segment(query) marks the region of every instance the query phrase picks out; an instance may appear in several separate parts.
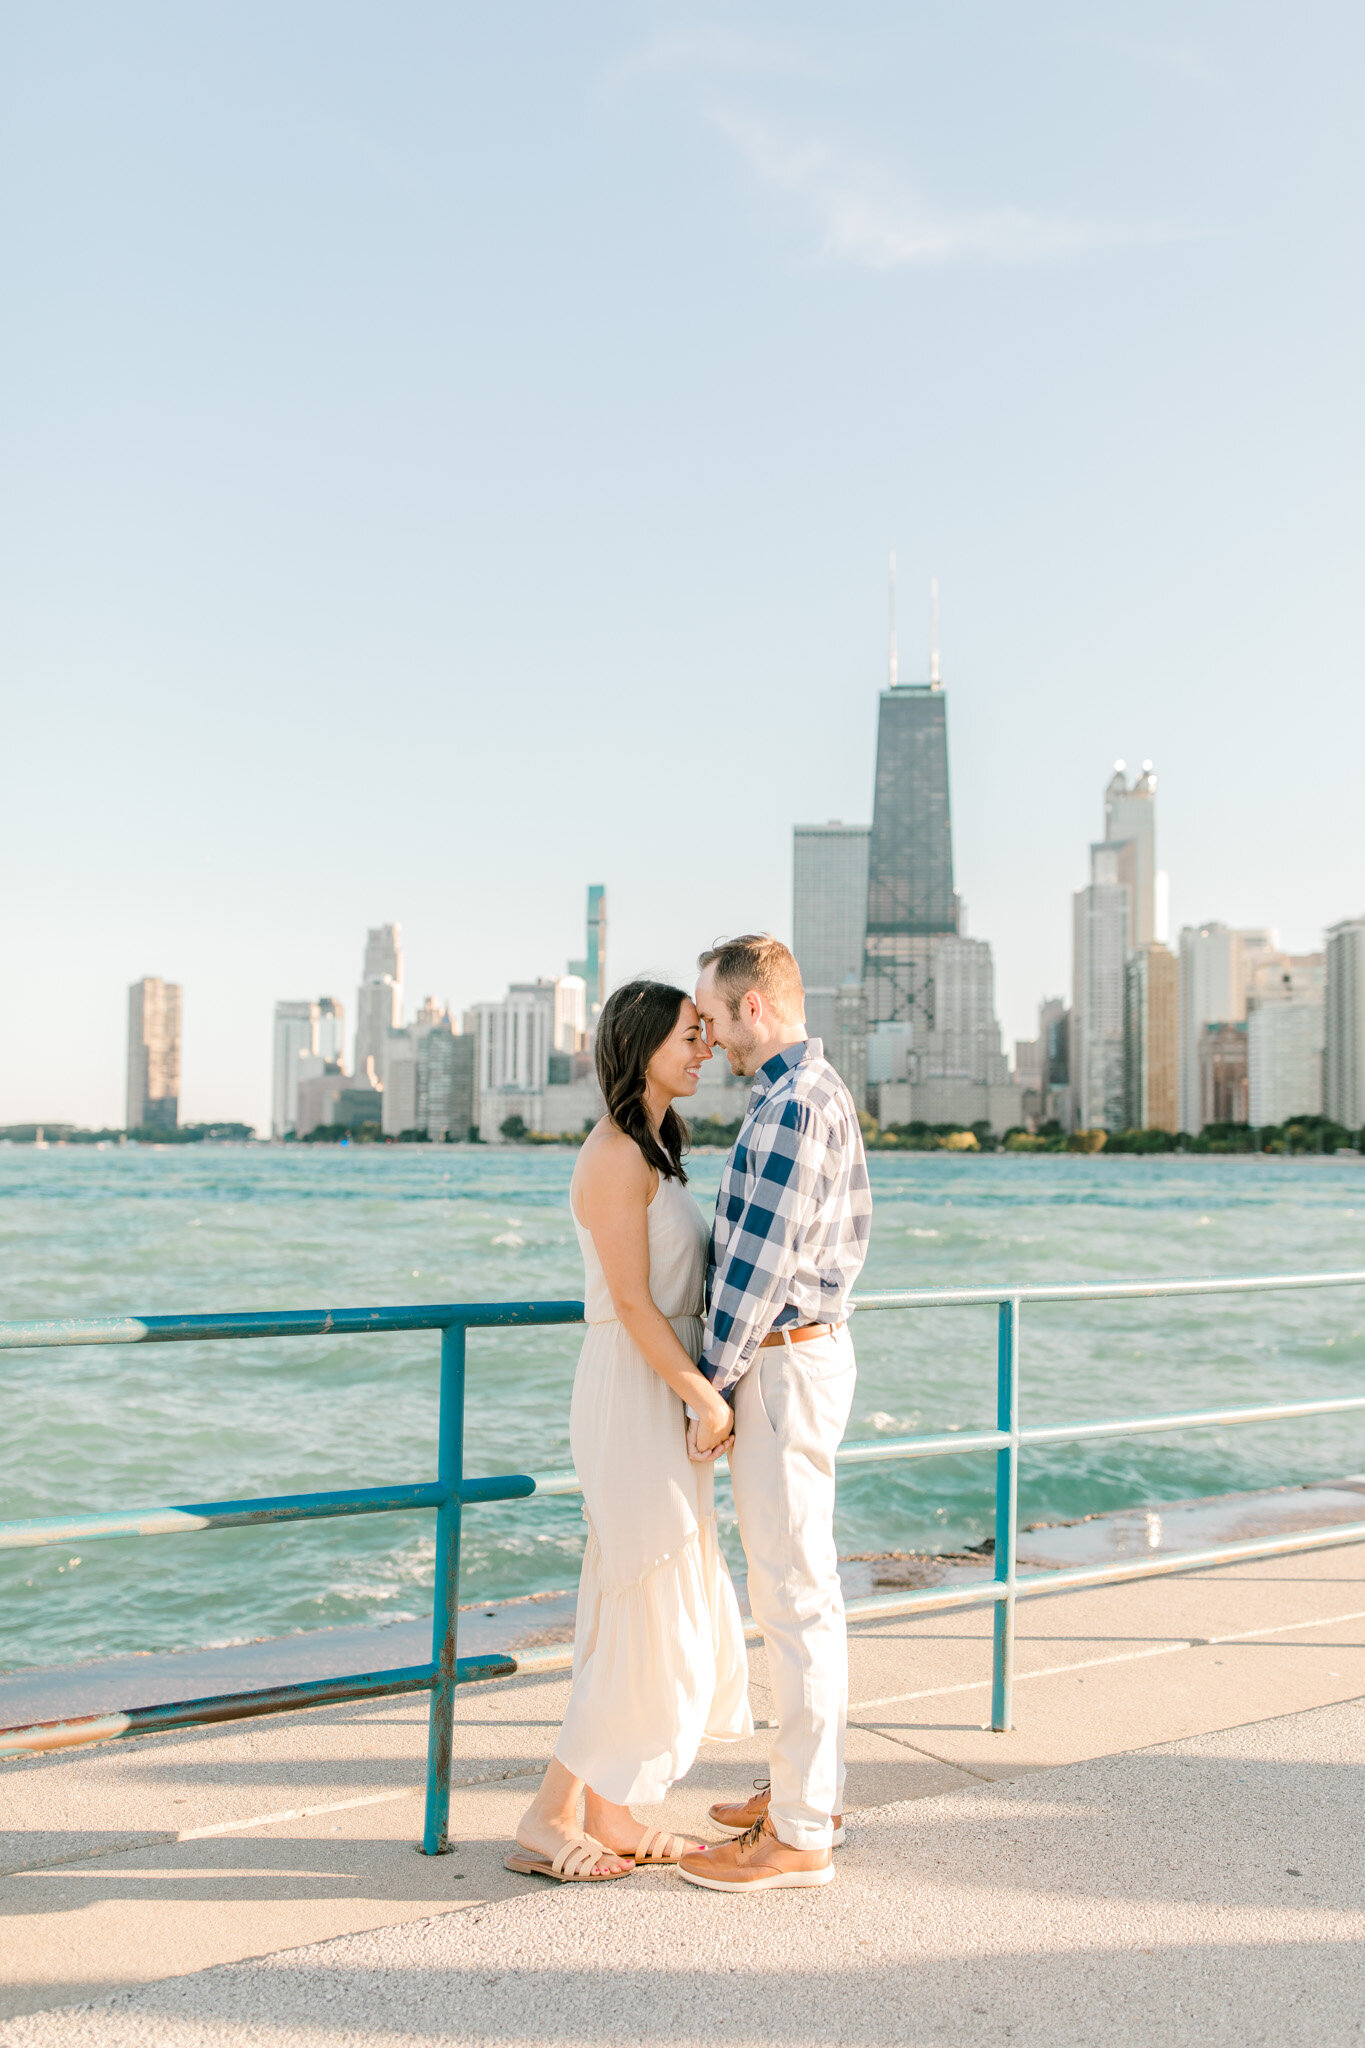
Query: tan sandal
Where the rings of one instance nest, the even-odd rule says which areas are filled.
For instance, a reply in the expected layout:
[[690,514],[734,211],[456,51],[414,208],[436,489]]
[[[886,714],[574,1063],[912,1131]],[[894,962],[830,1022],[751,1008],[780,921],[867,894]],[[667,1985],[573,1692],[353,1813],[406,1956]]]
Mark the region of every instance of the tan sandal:
[[626,1868],[619,1871],[598,1872],[592,1867],[604,1857],[618,1855],[590,1837],[585,1836],[567,1842],[552,1860],[535,1856],[533,1852],[522,1850],[504,1857],[505,1868],[514,1873],[549,1877],[561,1883],[609,1881],[632,1874],[633,1864],[626,1858]]
[[676,1865],[683,1856],[698,1846],[686,1838],[659,1830],[646,1830],[632,1854],[637,1867],[648,1865]]

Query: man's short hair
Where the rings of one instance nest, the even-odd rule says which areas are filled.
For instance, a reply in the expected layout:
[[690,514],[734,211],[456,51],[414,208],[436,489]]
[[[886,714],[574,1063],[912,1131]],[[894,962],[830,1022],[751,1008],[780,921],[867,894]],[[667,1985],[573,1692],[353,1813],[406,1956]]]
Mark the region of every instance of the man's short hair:
[[799,967],[791,951],[773,935],[761,933],[719,941],[698,957],[699,970],[712,969],[718,991],[725,998],[731,1017],[737,1017],[740,1001],[751,988],[759,991],[777,1015],[786,1021],[797,1021],[804,1013],[804,988]]

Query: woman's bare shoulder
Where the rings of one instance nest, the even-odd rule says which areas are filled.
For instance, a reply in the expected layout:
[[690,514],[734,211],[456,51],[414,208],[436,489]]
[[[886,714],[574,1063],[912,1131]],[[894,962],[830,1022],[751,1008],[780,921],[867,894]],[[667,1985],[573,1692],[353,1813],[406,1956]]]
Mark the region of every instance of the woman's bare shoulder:
[[589,1196],[609,1189],[617,1196],[638,1190],[647,1198],[652,1186],[652,1171],[636,1143],[605,1116],[587,1137],[581,1149],[574,1178],[575,1185]]

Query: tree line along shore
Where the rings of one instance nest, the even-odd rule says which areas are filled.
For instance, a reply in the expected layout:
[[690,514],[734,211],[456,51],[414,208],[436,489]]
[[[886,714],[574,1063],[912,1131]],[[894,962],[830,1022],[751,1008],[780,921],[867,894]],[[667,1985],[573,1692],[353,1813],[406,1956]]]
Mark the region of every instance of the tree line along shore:
[[[1292,1156],[1365,1154],[1365,1128],[1355,1132],[1325,1116],[1305,1115],[1278,1126],[1209,1123],[1197,1134],[1150,1129],[1064,1131],[1058,1123],[1043,1124],[1036,1132],[1018,1126],[997,1134],[983,1121],[969,1127],[918,1122],[882,1127],[868,1115],[860,1117],[866,1149],[879,1152],[1034,1153],[1085,1155],[1249,1155]],[[256,1141],[255,1127],[237,1121],[175,1127],[146,1126],[129,1129],[27,1124],[0,1127],[0,1143],[43,1146],[143,1144],[247,1143]],[[287,1144],[483,1144],[473,1129],[464,1140],[452,1134],[436,1141],[420,1128],[386,1135],[377,1121],[356,1126],[321,1125],[309,1133],[281,1141]],[[505,1144],[578,1148],[593,1125],[568,1133],[542,1133],[528,1126],[520,1116],[510,1116],[499,1128]],[[692,1150],[730,1148],[742,1124],[701,1117],[688,1125]]]

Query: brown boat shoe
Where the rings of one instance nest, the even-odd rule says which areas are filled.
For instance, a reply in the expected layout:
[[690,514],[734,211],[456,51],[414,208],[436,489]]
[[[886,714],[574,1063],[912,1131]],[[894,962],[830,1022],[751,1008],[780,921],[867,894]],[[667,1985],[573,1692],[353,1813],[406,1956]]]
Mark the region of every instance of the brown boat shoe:
[[[714,1825],[732,1834],[746,1832],[767,1813],[770,1797],[770,1781],[766,1779],[754,1780],[754,1794],[747,1800],[740,1802],[717,1802],[708,1809],[708,1816]],[[846,1839],[843,1816],[839,1814],[832,1817],[833,1834],[832,1847],[842,1847]]]
[[831,1883],[835,1875],[830,1850],[804,1851],[790,1847],[778,1838],[766,1813],[743,1834],[734,1839],[683,1855],[677,1866],[679,1875],[689,1882],[706,1888],[735,1893],[761,1892],[771,1889],[820,1887]]

